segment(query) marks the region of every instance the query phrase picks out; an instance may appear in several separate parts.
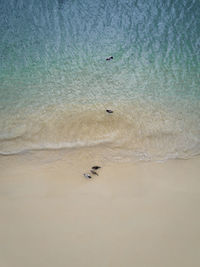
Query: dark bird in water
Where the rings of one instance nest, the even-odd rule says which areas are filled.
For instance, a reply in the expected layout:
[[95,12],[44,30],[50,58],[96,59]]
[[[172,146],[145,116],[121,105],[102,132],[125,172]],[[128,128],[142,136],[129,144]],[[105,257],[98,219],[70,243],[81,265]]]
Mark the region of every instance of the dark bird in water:
[[93,166],[92,169],[95,170],[102,168],[99,166]]
[[107,109],[106,112],[109,113],[113,113],[114,111]]
[[96,171],[92,170],[90,170],[91,173],[98,176],[98,173]]
[[87,178],[91,179],[92,178],[91,175],[84,173],[83,175]]
[[106,61],[111,61],[109,60],[113,59],[113,56],[109,56],[111,57],[106,58]]

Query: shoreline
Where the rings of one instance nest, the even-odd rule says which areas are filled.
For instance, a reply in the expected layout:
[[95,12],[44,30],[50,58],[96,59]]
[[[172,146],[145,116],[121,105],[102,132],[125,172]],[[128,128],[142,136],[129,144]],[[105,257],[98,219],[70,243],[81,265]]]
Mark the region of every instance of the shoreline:
[[[56,160],[50,153],[47,161],[42,153],[38,157],[26,156],[7,156],[0,159],[0,210],[1,216],[0,237],[0,265],[8,267],[40,266],[59,267],[70,266],[74,267],[85,266],[117,266],[158,267],[162,266],[169,267],[199,266],[200,262],[199,250],[200,244],[200,216],[199,212],[200,194],[200,181],[199,177],[200,165],[200,157],[187,160],[169,160],[163,163],[149,162],[115,162],[111,163],[104,161],[98,163],[98,157],[92,159],[90,154],[85,158],[76,153],[68,155],[58,154]],[[91,179],[84,178],[82,174],[93,165],[103,163],[98,175]]]

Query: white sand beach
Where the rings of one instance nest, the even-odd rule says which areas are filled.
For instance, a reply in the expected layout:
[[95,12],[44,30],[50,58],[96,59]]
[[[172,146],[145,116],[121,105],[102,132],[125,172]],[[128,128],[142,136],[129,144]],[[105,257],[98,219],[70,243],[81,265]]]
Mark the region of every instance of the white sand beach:
[[200,214],[199,210],[200,198],[200,158],[185,160],[172,160],[162,163],[145,162],[133,163],[104,163],[98,175],[89,180],[83,177],[83,170],[90,168],[92,161],[87,159],[79,161],[75,164],[64,159],[39,163],[35,160],[25,159],[26,156],[16,156],[0,157],[0,213],[1,217],[0,230],[0,267],[64,267],[68,266],[73,267],[85,266],[90,267],[130,267],[198,267],[200,263]]

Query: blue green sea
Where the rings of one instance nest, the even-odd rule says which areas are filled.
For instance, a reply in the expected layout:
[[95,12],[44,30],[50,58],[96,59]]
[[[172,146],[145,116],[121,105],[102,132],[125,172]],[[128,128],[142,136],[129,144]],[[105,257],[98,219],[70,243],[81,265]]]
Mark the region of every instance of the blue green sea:
[[[188,158],[200,155],[200,0],[192,0],[93,0],[0,0],[0,155],[7,155],[38,150],[69,150],[73,149],[101,147],[102,155],[111,159],[164,160],[174,158]],[[114,110],[112,114],[107,113],[106,109]],[[112,60],[105,60],[112,55]]]

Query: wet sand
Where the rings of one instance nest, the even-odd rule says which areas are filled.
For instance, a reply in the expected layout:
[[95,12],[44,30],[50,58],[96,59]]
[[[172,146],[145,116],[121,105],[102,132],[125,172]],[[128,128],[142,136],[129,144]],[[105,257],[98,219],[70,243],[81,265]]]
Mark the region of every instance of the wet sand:
[[0,213],[1,217],[0,230],[0,266],[5,267],[64,267],[68,266],[107,267],[129,266],[144,267],[195,267],[200,266],[200,158],[185,160],[172,160],[162,163],[145,162],[133,163],[104,163],[98,175],[91,179],[87,179],[82,176],[83,172],[88,170],[93,162],[87,158],[74,163],[75,153],[70,162],[63,157],[48,161],[36,160],[26,156],[9,156],[0,158]]

